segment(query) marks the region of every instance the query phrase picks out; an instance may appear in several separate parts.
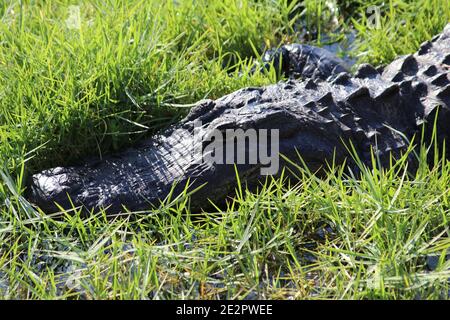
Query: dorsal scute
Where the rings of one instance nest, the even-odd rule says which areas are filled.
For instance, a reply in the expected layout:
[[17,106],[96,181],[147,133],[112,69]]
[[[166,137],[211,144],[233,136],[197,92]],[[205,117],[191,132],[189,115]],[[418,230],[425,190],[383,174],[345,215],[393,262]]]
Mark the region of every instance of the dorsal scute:
[[358,78],[374,78],[380,76],[379,72],[373,66],[369,64],[361,64],[357,70],[355,74],[355,77]]

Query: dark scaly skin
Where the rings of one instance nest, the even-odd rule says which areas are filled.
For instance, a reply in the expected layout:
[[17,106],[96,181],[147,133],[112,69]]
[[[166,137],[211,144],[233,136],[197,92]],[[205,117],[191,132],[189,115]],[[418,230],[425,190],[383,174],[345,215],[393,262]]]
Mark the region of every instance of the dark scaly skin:
[[[83,206],[87,209],[107,209],[108,214],[123,211],[123,205],[130,210],[145,210],[158,203],[168,195],[175,183],[174,195],[178,193],[190,182],[192,188],[207,184],[193,195],[191,201],[192,207],[197,208],[207,205],[209,200],[222,201],[236,188],[235,166],[204,163],[186,160],[192,146],[192,139],[188,132],[192,132],[195,120],[202,120],[204,133],[230,128],[280,129],[280,153],[291,159],[297,159],[297,150],[311,170],[316,170],[334,160],[337,165],[348,159],[348,152],[342,141],[352,141],[361,159],[369,165],[371,161],[370,148],[374,150],[383,165],[388,165],[390,156],[399,156],[408,146],[402,135],[410,139],[421,130],[423,123],[433,123],[438,110],[438,136],[440,143],[446,139],[447,152],[450,132],[450,89],[449,82],[450,46],[450,23],[441,34],[423,44],[416,54],[400,57],[385,68],[381,74],[370,65],[362,64],[353,76],[345,71],[345,66],[328,54],[324,60],[312,58],[319,50],[308,48],[306,55],[284,48],[283,60],[289,64],[283,67],[288,73],[293,71],[302,78],[311,78],[304,81],[291,80],[260,88],[244,88],[214,101],[206,100],[199,102],[186,118],[157,137],[150,139],[141,147],[128,150],[100,161],[90,161],[81,166],[49,169],[33,176],[27,197],[46,212],[57,211],[56,202],[64,208],[72,208],[68,195],[75,206]],[[242,181],[253,187],[264,177],[260,175],[261,164],[249,165],[236,165]]]

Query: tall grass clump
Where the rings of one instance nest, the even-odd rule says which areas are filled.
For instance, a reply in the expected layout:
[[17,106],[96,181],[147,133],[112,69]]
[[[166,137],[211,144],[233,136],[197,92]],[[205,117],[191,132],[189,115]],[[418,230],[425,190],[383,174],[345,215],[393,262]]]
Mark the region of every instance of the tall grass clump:
[[373,0],[369,1],[363,0],[305,0],[298,3],[295,9],[301,19],[298,22],[295,29],[299,31],[302,41],[306,40],[320,46],[327,44],[331,41],[339,41],[345,49],[345,53],[354,57],[359,63],[368,62],[377,65],[387,64],[400,55],[412,53],[418,49],[421,43],[432,38],[432,36],[442,31],[443,27],[450,21],[450,3],[446,0]]

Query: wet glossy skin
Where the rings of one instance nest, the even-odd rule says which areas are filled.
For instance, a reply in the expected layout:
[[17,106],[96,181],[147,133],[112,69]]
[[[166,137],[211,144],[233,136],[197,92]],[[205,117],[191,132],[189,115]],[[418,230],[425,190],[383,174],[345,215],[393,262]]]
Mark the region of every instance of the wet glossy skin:
[[[170,193],[175,182],[174,194],[181,192],[189,181],[191,189],[206,185],[192,196],[192,208],[202,208],[211,201],[222,201],[235,189],[236,183],[233,165],[201,163],[198,159],[188,159],[194,145],[191,134],[194,129],[194,122],[200,120],[205,133],[228,128],[280,129],[280,153],[295,161],[298,152],[309,167],[314,170],[324,167],[333,159],[339,165],[349,156],[343,143],[351,140],[363,162],[370,163],[370,148],[374,150],[383,165],[387,165],[391,154],[397,156],[406,149],[407,144],[402,135],[410,139],[421,130],[422,123],[433,122],[438,109],[438,137],[440,141],[447,140],[447,152],[450,133],[450,80],[449,75],[450,53],[450,23],[441,34],[423,44],[416,54],[400,57],[389,65],[380,73],[370,65],[361,65],[354,75],[348,73],[347,68],[341,61],[323,50],[307,46],[292,45],[267,53],[267,59],[278,59],[282,56],[283,70],[299,79],[282,82],[262,88],[244,88],[214,101],[210,100],[200,101],[185,119],[159,136],[148,140],[142,147],[130,149],[100,161],[91,161],[75,167],[49,169],[33,176],[28,191],[28,199],[47,212],[57,211],[56,202],[65,208],[72,208],[68,195],[74,205],[90,209],[106,208],[109,213],[121,212],[124,206],[131,210],[144,210],[156,205]],[[242,180],[252,188],[267,177],[260,175],[261,163],[236,165]]]

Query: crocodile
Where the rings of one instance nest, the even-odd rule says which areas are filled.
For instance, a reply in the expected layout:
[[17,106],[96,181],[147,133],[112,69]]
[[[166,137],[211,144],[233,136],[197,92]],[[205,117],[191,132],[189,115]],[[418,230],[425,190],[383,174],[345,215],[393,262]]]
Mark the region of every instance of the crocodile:
[[423,43],[416,53],[401,56],[383,68],[376,68],[369,64],[360,64],[353,74],[342,61],[322,49],[298,44],[285,46],[268,52],[264,60],[276,62],[289,79],[264,87],[244,88],[215,100],[200,100],[183,120],[137,146],[101,159],[90,160],[77,166],[51,168],[33,175],[27,189],[26,197],[45,212],[53,212],[77,206],[89,211],[103,209],[109,214],[131,211],[147,210],[164,200],[190,190],[195,190],[190,196],[190,207],[202,209],[212,203],[222,201],[235,191],[238,184],[245,184],[251,189],[257,188],[260,182],[268,178],[262,172],[266,164],[261,161],[239,163],[202,161],[193,149],[199,147],[194,137],[196,129],[203,133],[202,137],[229,129],[256,130],[260,132],[277,132],[278,147],[271,152],[282,155],[279,170],[270,176],[277,177],[292,163],[286,159],[297,159],[300,155],[304,164],[313,171],[318,172],[332,163],[350,166],[355,163],[349,155],[349,144],[363,163],[370,165],[374,156],[382,166],[388,166],[392,159],[403,155],[415,136],[431,137],[431,129],[434,125],[439,145],[444,146],[449,159],[450,111],[450,23],[442,33]]

